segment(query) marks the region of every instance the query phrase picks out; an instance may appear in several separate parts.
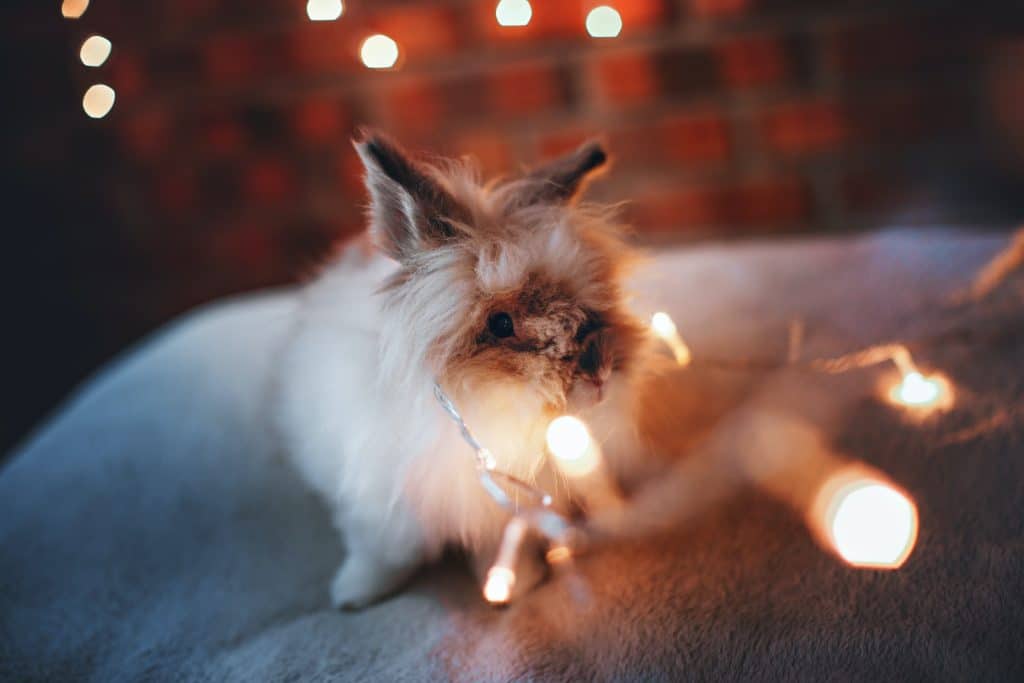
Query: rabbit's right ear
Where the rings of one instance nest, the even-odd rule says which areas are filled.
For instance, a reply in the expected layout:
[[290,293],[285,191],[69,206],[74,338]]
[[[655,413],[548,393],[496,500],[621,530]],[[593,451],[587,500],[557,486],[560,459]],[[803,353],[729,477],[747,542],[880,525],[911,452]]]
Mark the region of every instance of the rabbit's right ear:
[[380,133],[364,132],[361,138],[352,142],[366,169],[365,181],[371,197],[370,231],[379,247],[395,259],[403,262],[423,251],[437,247],[456,238],[458,234],[452,224],[465,221],[466,213],[429,167],[413,159],[393,141]]

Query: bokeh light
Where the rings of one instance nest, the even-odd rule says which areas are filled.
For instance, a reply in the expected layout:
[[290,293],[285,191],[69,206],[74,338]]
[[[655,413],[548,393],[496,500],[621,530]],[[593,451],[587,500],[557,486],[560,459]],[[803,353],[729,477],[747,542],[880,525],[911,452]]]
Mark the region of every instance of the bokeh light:
[[546,442],[549,450],[556,460],[559,467],[568,474],[574,476],[583,476],[593,471],[599,463],[599,457],[587,428],[579,418],[567,415],[556,418],[549,424],[546,434]]
[[399,52],[397,43],[389,37],[382,34],[374,34],[365,39],[360,48],[360,57],[365,66],[372,69],[387,69],[392,67],[398,62]]
[[493,604],[503,604],[508,602],[511,596],[512,588],[515,582],[515,574],[511,569],[504,567],[492,567],[488,572],[483,591],[484,596],[487,601]]
[[672,351],[678,365],[685,366],[689,364],[692,358],[689,348],[681,338],[673,321],[667,313],[658,311],[652,316],[651,325],[654,332]]
[[923,375],[919,372],[915,371],[904,375],[901,382],[893,388],[890,396],[893,401],[910,407],[919,407],[926,408],[935,406],[942,402],[944,395],[948,393],[948,387],[941,377]]
[[338,19],[342,14],[345,9],[341,0],[308,0],[306,10],[308,18],[312,21],[333,21]]
[[604,5],[593,8],[587,15],[585,23],[587,31],[592,37],[599,38],[612,38],[618,36],[622,29],[623,25],[621,17],[617,10],[609,6]]
[[112,44],[107,38],[99,35],[93,35],[86,39],[83,43],[80,49],[80,58],[83,65],[90,67],[98,67],[104,64],[111,54]]
[[95,84],[88,89],[83,98],[83,109],[88,116],[95,119],[99,119],[104,117],[110,112],[114,105],[115,99],[115,92],[110,86],[103,84]]
[[528,0],[500,0],[495,9],[495,15],[499,25],[509,27],[519,27],[528,25],[532,17],[532,8]]
[[828,537],[836,553],[849,564],[859,567],[893,569],[900,567],[910,555],[916,542],[918,531],[918,516],[916,506],[910,498],[892,486],[876,478],[864,476],[856,478],[843,478],[827,484],[823,489],[828,497],[824,522]]
[[70,19],[79,19],[85,12],[89,5],[89,0],[63,0],[61,11],[63,17]]

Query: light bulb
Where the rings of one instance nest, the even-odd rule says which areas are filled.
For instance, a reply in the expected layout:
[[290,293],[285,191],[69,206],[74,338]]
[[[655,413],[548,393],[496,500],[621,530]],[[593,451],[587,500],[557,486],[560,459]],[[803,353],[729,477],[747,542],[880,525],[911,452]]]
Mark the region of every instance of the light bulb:
[[557,418],[549,424],[546,434],[546,442],[549,450],[556,460],[559,467],[567,474],[574,476],[583,476],[595,470],[599,463],[599,457],[586,426],[578,418],[566,415]]
[[487,601],[493,604],[503,604],[509,601],[515,581],[515,572],[505,567],[491,567],[488,572],[483,591],[484,596]]
[[342,15],[344,8],[343,4],[341,0],[308,0],[306,8],[308,18],[312,21],[332,21],[336,20]]
[[912,551],[916,541],[918,529],[917,507],[907,496],[879,480],[861,477],[836,489],[827,507],[826,528],[835,550],[841,558],[854,566],[876,568],[897,568],[903,564]]
[[104,117],[112,110],[115,100],[115,91],[110,87],[104,84],[95,84],[88,89],[83,97],[83,109],[88,116],[95,119],[99,119]]
[[387,69],[392,67],[398,62],[399,52],[397,43],[388,36],[381,34],[374,34],[365,39],[360,48],[361,59],[365,66],[372,69]]
[[86,39],[83,43],[80,49],[80,59],[83,65],[90,67],[98,67],[105,63],[111,53],[112,45],[108,39],[99,35],[93,35]]
[[69,19],[79,19],[85,12],[89,5],[89,0],[63,0],[61,11],[63,17]]
[[590,11],[587,16],[585,22],[587,31],[592,37],[599,38],[612,38],[618,36],[622,29],[623,25],[620,14],[613,8],[609,6],[598,6]]
[[519,27],[528,25],[532,17],[532,8],[528,0],[500,0],[496,7],[495,12],[496,19],[499,25],[509,27]]

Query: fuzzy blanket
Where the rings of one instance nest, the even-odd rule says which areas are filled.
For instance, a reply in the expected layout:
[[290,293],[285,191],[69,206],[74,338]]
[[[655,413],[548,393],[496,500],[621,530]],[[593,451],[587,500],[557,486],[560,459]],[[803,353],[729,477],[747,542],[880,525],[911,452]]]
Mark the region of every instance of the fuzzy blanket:
[[[622,540],[584,556],[517,603],[500,611],[486,606],[468,573],[453,559],[423,573],[401,595],[359,613],[330,610],[326,585],[344,552],[323,508],[300,484],[262,431],[267,372],[295,296],[291,291],[255,295],[207,307],[171,325],[97,374],[18,450],[0,474],[0,680],[22,681],[533,680],[963,680],[1024,681],[1024,363],[1019,282],[1012,280],[967,315],[1004,321],[1004,335],[951,342],[916,352],[919,363],[944,370],[957,388],[957,406],[949,413],[913,424],[869,394],[846,400],[821,427],[836,450],[888,472],[915,497],[922,529],[915,552],[899,572],[853,570],[820,549],[793,508],[752,487],[713,500],[665,532]],[[796,316],[806,321],[805,354],[835,354],[878,341],[913,338],[940,330],[952,314],[942,303],[1006,243],[1006,237],[906,231],[856,238],[704,247],[659,253],[638,280],[641,310],[669,310],[698,358],[785,355],[787,323]],[[704,428],[730,416],[693,400],[681,403],[679,431]],[[716,379],[702,378],[708,404],[714,403]],[[741,393],[752,392],[775,376],[751,378]],[[824,380],[814,402],[829,401],[828,382]]]

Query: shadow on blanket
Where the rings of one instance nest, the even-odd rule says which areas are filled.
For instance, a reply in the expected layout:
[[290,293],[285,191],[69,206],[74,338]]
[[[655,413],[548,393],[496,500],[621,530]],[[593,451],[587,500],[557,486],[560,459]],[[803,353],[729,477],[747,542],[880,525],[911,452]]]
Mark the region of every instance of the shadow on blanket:
[[[505,611],[485,607],[468,573],[452,559],[425,572],[401,595],[361,613],[330,611],[324,589],[343,552],[323,510],[270,447],[262,429],[263,381],[293,296],[285,292],[214,306],[171,327],[96,377],[22,447],[0,476],[0,678],[7,680],[366,680],[450,679],[465,680],[1011,680],[1024,678],[1024,467],[1020,413],[1024,349],[1014,333],[986,343],[938,346],[917,358],[950,374],[961,398],[953,412],[913,424],[865,391],[876,370],[842,378],[683,372],[669,382],[677,415],[665,422],[666,437],[695,458],[716,433],[751,409],[784,411],[817,425],[834,449],[881,468],[912,493],[921,509],[922,529],[916,552],[900,572],[853,571],[821,551],[796,512],[754,489],[728,487],[672,528],[600,547]],[[707,248],[660,255],[639,285],[641,306],[670,310],[698,357],[784,353],[786,324],[795,315],[808,320],[808,354],[834,354],[878,341],[913,337],[941,327],[947,314],[932,303],[962,286],[1005,240],[940,233],[895,233],[854,240]],[[1011,283],[971,315],[1004,317],[1009,331],[1019,330],[1020,291]]]

